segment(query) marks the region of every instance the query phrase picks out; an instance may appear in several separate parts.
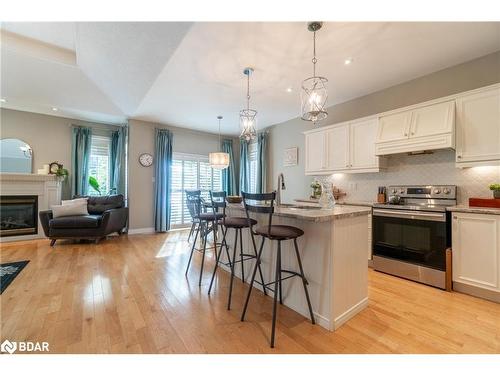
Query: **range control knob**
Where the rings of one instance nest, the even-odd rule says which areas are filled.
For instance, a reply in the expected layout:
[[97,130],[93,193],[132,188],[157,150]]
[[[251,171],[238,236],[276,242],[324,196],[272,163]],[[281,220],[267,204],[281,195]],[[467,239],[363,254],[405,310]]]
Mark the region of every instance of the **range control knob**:
[[449,188],[444,188],[443,191],[443,193],[448,195],[449,193],[450,195],[451,191]]
[[392,191],[391,191],[394,195],[395,193],[396,195],[397,191],[396,189],[392,189]]
[[404,194],[405,193],[405,189],[401,188],[400,191],[401,194]]
[[440,194],[441,192],[442,191],[438,188],[434,189],[433,193],[436,194]]

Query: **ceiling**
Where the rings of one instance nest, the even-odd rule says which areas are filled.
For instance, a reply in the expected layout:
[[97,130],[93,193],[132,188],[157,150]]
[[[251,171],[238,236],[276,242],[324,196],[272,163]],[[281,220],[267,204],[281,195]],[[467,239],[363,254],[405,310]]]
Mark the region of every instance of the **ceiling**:
[[[1,96],[7,100],[4,107],[100,122],[119,123],[130,117],[215,133],[217,129],[216,115],[224,115],[221,127],[223,134],[238,135],[238,113],[245,105],[246,80],[242,70],[250,65],[255,71],[251,78],[251,107],[258,111],[258,129],[297,117],[300,113],[300,82],[312,73],[312,34],[307,31],[305,23],[280,22],[272,23],[197,23],[175,22],[142,23],[126,22],[92,22],[88,23],[2,23],[1,68]],[[405,81],[500,50],[500,23],[401,23],[373,22],[327,23],[317,34],[317,72],[329,79],[329,105],[340,103]],[[343,63],[348,57],[354,60],[349,66]]]

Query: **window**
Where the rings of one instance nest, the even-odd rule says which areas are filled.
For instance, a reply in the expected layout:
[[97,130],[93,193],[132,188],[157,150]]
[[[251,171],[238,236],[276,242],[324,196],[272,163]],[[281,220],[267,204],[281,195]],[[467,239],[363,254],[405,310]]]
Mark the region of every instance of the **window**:
[[[100,194],[104,195],[109,193],[110,187],[110,161],[111,139],[112,138],[103,136],[93,135],[91,138],[91,148],[89,166],[89,175],[95,178],[99,184],[100,190]],[[89,186],[89,195],[99,195],[99,192]]]
[[249,187],[250,193],[256,193],[257,177],[257,142],[253,142],[248,145],[249,168]]
[[191,221],[191,217],[185,203],[185,190],[201,190],[201,194],[204,199],[209,200],[209,190],[222,191],[222,171],[213,169],[210,167],[207,156],[173,153],[172,172],[171,209],[171,223],[172,227],[180,227],[190,225]]

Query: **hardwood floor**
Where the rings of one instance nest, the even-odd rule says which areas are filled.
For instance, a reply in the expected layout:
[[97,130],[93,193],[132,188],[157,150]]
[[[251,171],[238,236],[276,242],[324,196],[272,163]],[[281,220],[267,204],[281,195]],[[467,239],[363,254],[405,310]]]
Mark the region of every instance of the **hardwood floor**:
[[197,286],[200,254],[194,256],[194,266],[186,278],[184,273],[189,253],[186,230],[167,234],[114,237],[97,245],[61,242],[51,249],[48,240],[42,240],[0,245],[1,263],[19,260],[31,260],[28,265],[0,297],[1,311],[1,325],[0,340],[29,341],[49,341],[51,353],[500,353],[500,305],[458,293],[450,293],[369,270],[369,307],[335,332],[330,332],[310,322],[287,307],[280,306],[277,330],[277,345],[274,350],[269,347],[272,299],[259,292],[254,292],[245,323],[239,320],[246,287],[238,279],[235,283],[232,312],[226,310],[228,274],[222,272],[212,297],[206,295],[214,258],[209,255],[202,287]]

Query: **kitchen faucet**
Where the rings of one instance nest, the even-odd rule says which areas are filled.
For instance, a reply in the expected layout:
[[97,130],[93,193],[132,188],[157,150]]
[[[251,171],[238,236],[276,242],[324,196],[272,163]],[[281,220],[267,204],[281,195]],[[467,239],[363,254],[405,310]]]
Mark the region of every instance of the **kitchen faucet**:
[[284,177],[283,173],[280,173],[278,176],[278,186],[276,196],[276,202],[277,206],[281,206],[281,192],[282,190],[286,190],[285,182],[284,181]]

